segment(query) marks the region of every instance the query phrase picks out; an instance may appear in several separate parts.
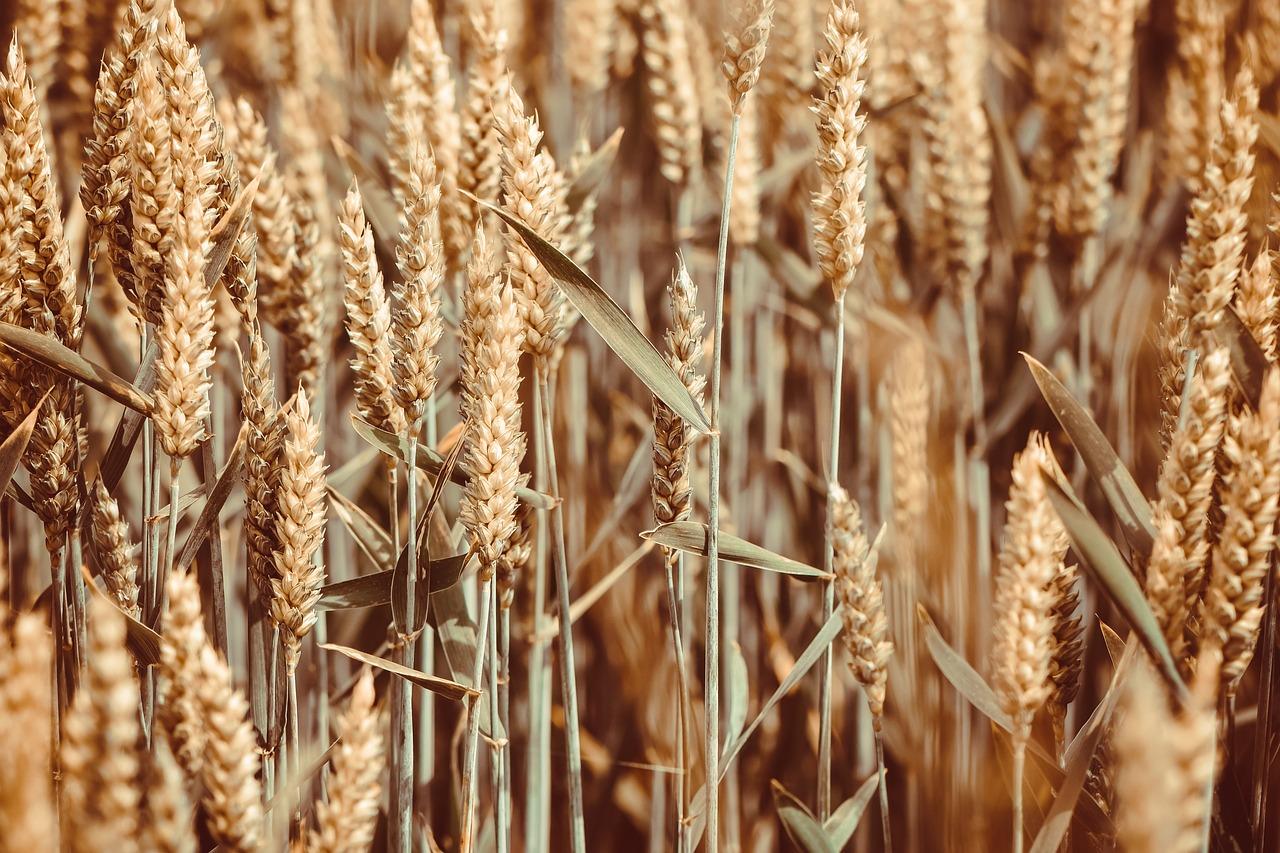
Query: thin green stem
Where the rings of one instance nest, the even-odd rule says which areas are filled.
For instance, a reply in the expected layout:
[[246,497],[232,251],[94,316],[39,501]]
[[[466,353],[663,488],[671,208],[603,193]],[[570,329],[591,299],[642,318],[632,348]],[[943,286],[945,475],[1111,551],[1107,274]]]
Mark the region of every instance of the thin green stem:
[[179,518],[180,479],[181,457],[170,457],[170,490],[165,557],[160,565],[162,570],[157,580],[158,597],[154,617],[157,622],[167,608],[167,579],[176,567],[175,563],[178,556],[176,552],[176,535]]
[[1012,828],[1013,842],[1013,853],[1023,853],[1023,782],[1027,736],[1023,734],[1014,734],[1013,755]]
[[[845,293],[841,293],[836,302],[835,348],[832,367],[830,444],[827,475],[828,490],[823,570],[830,574],[833,568],[834,552],[830,534],[833,506],[830,496],[830,488],[838,483],[839,469],[842,392],[845,339]],[[825,821],[831,814],[831,769],[833,652],[830,645],[824,652],[820,680],[820,717],[817,806],[819,821]],[[824,584],[822,623],[826,623],[834,611],[835,585],[833,580]]]
[[[548,666],[546,660],[546,643],[540,639],[535,639],[530,654],[528,673],[529,735],[529,755],[526,768],[525,803],[525,842],[531,853],[541,853],[549,848],[549,815],[548,811],[550,719],[549,708]],[[545,623],[547,572],[547,533],[546,514],[538,516],[535,533],[534,568],[534,598],[533,621],[535,638],[542,636]],[[535,380],[532,391],[535,428],[533,432],[535,487],[542,492],[548,491],[542,430],[537,425],[540,418],[542,390]]]
[[490,628],[490,611],[488,600],[493,583],[491,566],[481,568],[490,576],[482,578],[477,601],[479,616],[476,643],[476,651],[470,685],[479,692],[469,702],[462,779],[463,805],[462,813],[463,823],[461,838],[461,850],[466,853],[472,849],[475,842],[476,808],[476,773],[478,757],[479,725],[480,721],[479,706],[483,697],[482,683]]
[[884,853],[892,853],[891,830],[891,821],[890,817],[883,740],[883,733],[877,729],[875,736],[876,764],[880,779],[878,784],[881,818],[883,846]]
[[711,428],[709,469],[706,609],[705,666],[706,693],[705,740],[707,822],[706,827],[707,851],[715,853],[719,843],[719,713],[720,576],[719,567],[719,493],[721,458],[721,439],[719,428],[721,373],[723,349],[723,323],[727,249],[734,169],[740,126],[740,115],[735,112],[731,122],[718,245],[713,311],[713,352],[710,381],[709,419]]
[[490,624],[494,626],[489,632],[487,660],[489,687],[489,720],[491,736],[493,743],[491,758],[491,777],[495,807],[495,832],[497,853],[508,853],[510,846],[507,832],[508,820],[506,804],[503,796],[504,776],[503,753],[505,739],[500,736],[499,714],[498,643],[498,595],[496,583],[490,583],[488,602]]
[[679,599],[681,592],[677,586],[677,573],[683,575],[683,551],[663,552],[671,626],[671,634],[676,663],[679,700],[677,717],[678,727],[675,740],[676,760],[676,814],[677,850],[685,849],[685,827],[684,822],[688,782],[685,735],[688,724],[688,712],[691,707],[683,642],[681,630],[681,605]]
[[551,553],[556,579],[561,647],[560,666],[562,701],[564,706],[567,767],[566,771],[570,802],[570,838],[572,853],[585,853],[584,803],[582,790],[580,741],[568,571],[565,544],[562,506],[560,502],[549,393],[549,365],[543,364],[536,369],[542,408],[539,419],[543,435],[543,449],[546,454],[546,470],[550,493],[554,502],[549,514],[551,525]]
[[[393,849],[407,851],[412,849],[412,826],[415,758],[414,743],[413,686],[402,682],[394,694],[395,709],[393,735],[395,742],[393,746],[394,765],[391,780],[395,817],[395,842]],[[415,612],[417,573],[416,537],[417,503],[416,462],[419,424],[412,424],[408,430],[408,457],[406,467],[408,521],[405,532],[407,539],[407,566],[405,576],[405,600],[403,607],[406,624],[397,626],[400,636],[399,658],[402,665],[412,669],[414,661],[414,642],[412,638],[416,620]],[[391,484],[393,527],[398,527],[398,507],[396,501],[395,477],[393,473]]]

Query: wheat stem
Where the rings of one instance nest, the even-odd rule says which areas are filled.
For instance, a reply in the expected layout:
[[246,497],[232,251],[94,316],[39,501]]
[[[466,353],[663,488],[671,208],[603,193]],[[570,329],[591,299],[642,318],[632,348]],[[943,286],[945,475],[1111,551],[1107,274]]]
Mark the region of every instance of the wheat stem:
[[1012,829],[1013,839],[1012,853],[1022,853],[1023,847],[1023,783],[1027,734],[1023,732],[1014,734],[1013,755]]
[[676,829],[678,850],[685,849],[685,830],[684,821],[687,790],[687,769],[685,735],[688,724],[687,711],[691,707],[680,619],[682,610],[679,599],[680,589],[677,585],[677,576],[683,576],[683,551],[663,554],[671,626],[671,635],[676,662],[679,703],[677,711],[677,731],[675,740],[676,760]]
[[585,838],[580,743],[577,701],[575,661],[573,646],[568,574],[562,510],[560,500],[549,393],[549,367],[544,362],[537,370],[537,383],[541,386],[539,422],[543,433],[543,447],[548,485],[554,504],[549,513],[551,525],[551,552],[556,578],[561,646],[560,665],[562,700],[564,704],[568,786],[570,801],[570,827],[571,849],[576,853],[585,853]]
[[158,587],[160,594],[155,614],[158,620],[164,614],[168,595],[167,577],[178,567],[174,565],[178,556],[176,552],[176,534],[179,516],[180,480],[181,457],[173,456],[170,460],[170,480],[169,511],[167,526],[165,559],[162,564],[163,572],[158,579]]
[[479,723],[480,722],[479,707],[483,697],[482,685],[490,624],[490,610],[488,603],[493,579],[482,579],[477,600],[479,618],[476,639],[474,664],[470,684],[477,692],[469,702],[462,777],[462,792],[463,798],[462,817],[461,850],[466,853],[474,849],[475,837],[477,784],[475,779],[478,759]]
[[877,770],[880,776],[879,786],[879,796],[881,816],[883,847],[884,853],[892,853],[891,830],[891,822],[887,787],[888,783],[885,762],[883,738],[883,731],[878,730],[875,734],[876,764]]
[[719,490],[721,459],[721,437],[719,431],[719,418],[723,339],[723,314],[728,234],[734,169],[741,117],[736,111],[731,120],[725,182],[722,200],[713,307],[713,351],[710,375],[710,436],[706,608],[706,659],[705,663],[706,697],[705,744],[706,756],[707,850],[712,853],[718,849],[719,811],[718,797],[719,777],[719,641],[720,623],[719,600]]
[[491,737],[493,742],[491,761],[491,773],[495,806],[495,829],[497,853],[508,853],[510,845],[507,831],[508,819],[506,804],[503,797],[504,773],[502,753],[505,740],[505,731],[501,730],[499,724],[498,641],[498,605],[497,584],[490,582],[487,604],[490,622],[493,627],[489,632],[487,659],[489,690],[489,720]]
[[[831,760],[832,718],[831,699],[833,672],[833,649],[829,645],[823,656],[820,687],[820,717],[818,787],[817,803],[819,820],[824,821],[829,817],[831,809]],[[839,461],[843,370],[846,324],[845,319],[845,291],[841,291],[835,303],[836,313],[835,346],[830,404],[831,416],[830,445],[828,463],[827,482],[834,485],[839,479]],[[822,624],[829,620],[834,611],[835,583],[834,578],[824,585]],[[834,554],[833,542],[829,534],[825,541],[823,570],[831,574]],[[827,530],[831,529],[834,502],[827,498]]]
[[[548,671],[545,642],[537,638],[530,653],[528,684],[530,715],[529,723],[530,745],[525,792],[525,841],[533,852],[548,850],[549,820],[546,793],[549,787],[549,743],[550,733]],[[533,625],[535,637],[543,636],[546,605],[547,527],[545,514],[540,517],[535,532]],[[533,432],[534,448],[534,478],[536,488],[544,493],[547,489],[543,432],[536,424],[540,419],[542,388],[536,381],[532,388],[535,428]]]

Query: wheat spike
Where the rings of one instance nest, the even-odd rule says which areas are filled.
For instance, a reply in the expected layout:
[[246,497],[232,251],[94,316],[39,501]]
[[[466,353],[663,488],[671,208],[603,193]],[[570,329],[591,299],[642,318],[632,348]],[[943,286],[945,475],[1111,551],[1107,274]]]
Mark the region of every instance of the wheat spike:
[[468,206],[458,193],[462,130],[450,60],[441,42],[430,0],[412,0],[411,21],[402,58],[392,73],[387,111],[389,120],[388,145],[392,174],[402,207],[412,202],[412,170],[419,146],[426,145],[438,171],[440,232],[450,269],[459,269],[469,243],[468,223],[470,218]]
[[[461,129],[462,145],[459,159],[458,186],[485,201],[498,203],[502,173],[501,160],[501,142],[495,120],[505,104],[510,83],[506,67],[508,32],[499,18],[496,0],[480,0],[470,14],[469,45],[476,53],[467,75],[467,94],[461,113]],[[476,222],[474,209],[467,205],[466,233],[470,233]]]
[[532,508],[529,503],[519,501],[516,511],[516,527],[500,559],[497,571],[499,602],[501,607],[510,608],[514,601],[515,591],[521,574],[533,556],[533,546],[532,537],[533,529]]
[[262,818],[260,784],[257,777],[260,762],[247,701],[233,684],[230,671],[223,659],[207,642],[201,648],[201,679],[198,688],[208,730],[207,750],[201,776],[205,791],[203,803],[208,817],[207,825],[211,834],[225,849],[246,852],[258,849]]
[[1237,75],[1233,96],[1223,101],[1221,115],[1222,135],[1214,141],[1201,185],[1192,204],[1173,293],[1173,303],[1178,315],[1188,323],[1191,342],[1197,342],[1203,333],[1212,331],[1221,321],[1221,313],[1231,301],[1241,272],[1246,232],[1245,207],[1253,188],[1255,156],[1252,149],[1258,134],[1258,91],[1247,68]]
[[610,72],[610,50],[619,22],[619,0],[567,0],[564,13],[568,32],[565,43],[567,68],[579,95],[585,97],[593,96],[607,89]]
[[340,240],[345,276],[346,327],[355,352],[350,364],[355,377],[356,402],[361,417],[376,427],[402,435],[406,429],[402,410],[396,406],[392,390],[394,382],[389,331],[390,313],[381,273],[377,266],[372,231],[365,218],[360,192],[354,181],[342,205],[339,221]]
[[256,851],[262,823],[261,788],[257,777],[260,763],[246,699],[233,685],[229,668],[209,642],[203,630],[199,590],[193,577],[182,571],[175,571],[168,580],[170,608],[168,624],[162,640],[162,682],[165,686],[161,719],[175,740],[176,757],[187,773],[197,775],[203,787],[202,803],[207,817],[206,825],[213,838],[226,849],[236,851]]
[[158,704],[156,718],[167,734],[176,760],[189,778],[197,778],[202,771],[209,734],[205,726],[198,686],[202,677],[201,650],[207,641],[203,623],[198,589],[195,580],[182,571],[174,571],[168,580],[169,604],[162,633],[159,685],[161,699]]
[[1060,748],[1066,744],[1066,710],[1079,693],[1084,665],[1083,618],[1076,613],[1080,608],[1080,600],[1077,565],[1062,563],[1057,567],[1051,587],[1054,602],[1051,617],[1053,625],[1052,653],[1050,663],[1051,696],[1045,701],[1050,714],[1056,743]]
[[169,125],[165,117],[166,106],[160,83],[153,49],[146,49],[139,56],[136,75],[136,91],[130,107],[136,117],[130,141],[130,164],[131,186],[129,200],[131,235],[131,270],[136,279],[135,294],[139,315],[148,321],[158,323],[160,298],[165,276],[166,245],[180,207],[176,194]]
[[13,22],[14,44],[19,45],[28,58],[31,76],[41,96],[54,83],[54,72],[61,44],[62,30],[60,18],[61,4],[44,2],[40,0],[17,0]]
[[[689,479],[689,469],[691,462],[691,432],[685,421],[656,396],[651,407],[654,426],[653,469],[651,492],[654,516],[657,523],[663,524],[687,518],[691,509],[691,487]],[[678,256],[676,269],[668,288],[672,322],[666,334],[666,360],[693,397],[700,401],[705,380],[697,366],[703,354],[704,316],[697,308],[697,291],[682,258]],[[674,559],[675,552],[667,552],[667,559]]]
[[241,401],[242,415],[248,427],[244,476],[246,511],[244,525],[247,554],[246,566],[250,580],[257,585],[260,594],[268,598],[271,593],[270,579],[274,576],[275,514],[279,495],[280,459],[284,428],[275,394],[269,350],[260,328],[255,325],[248,328],[248,357],[242,359],[243,391]]
[[641,53],[646,69],[646,95],[663,176],[678,188],[688,185],[701,164],[702,125],[686,29],[688,22],[679,4],[671,0],[641,0],[638,10],[641,23]]
[[1234,307],[1241,320],[1270,360],[1274,360],[1277,346],[1277,332],[1276,319],[1280,306],[1280,297],[1276,292],[1274,272],[1275,252],[1263,248],[1255,257],[1253,262],[1240,276],[1234,299]]
[[297,263],[295,235],[296,219],[278,164],[278,156],[268,142],[266,124],[246,99],[236,100],[232,120],[226,122],[228,137],[244,182],[259,181],[252,203],[252,216],[257,235],[256,267],[258,279],[258,304],[266,321],[281,326],[283,304],[290,287],[290,278]]
[[378,814],[381,789],[379,782],[385,762],[384,746],[379,726],[379,716],[374,706],[375,695],[372,673],[367,668],[356,682],[349,706],[340,723],[340,741],[332,762],[329,800],[316,804],[317,829],[311,834],[309,849],[322,853],[344,853],[369,849],[373,841]]
[[0,730],[0,837],[9,850],[45,850],[56,835],[57,819],[54,810],[51,752],[55,737],[50,725],[53,702],[53,646],[45,618],[34,614],[23,614],[16,617],[11,626],[0,627],[0,716],[6,723]]
[[87,674],[64,723],[62,745],[64,841],[72,851],[136,850],[140,796],[136,783],[140,766],[137,744],[141,733],[136,710],[138,694],[132,657],[125,649],[125,620],[118,610],[105,600],[95,597],[89,604],[89,662]]
[[394,287],[391,315],[394,384],[393,394],[412,430],[417,430],[435,388],[439,358],[435,351],[443,331],[439,291],[445,275],[445,257],[440,224],[441,187],[436,181],[437,170],[428,152],[419,146],[411,159],[405,189],[404,225],[397,248],[397,259],[402,278]]
[[1225,23],[1223,6],[1213,0],[1176,0],[1175,6],[1180,86],[1171,87],[1171,96],[1182,102],[1172,111],[1179,119],[1168,127],[1169,165],[1192,186],[1197,186],[1211,157],[1212,147],[1221,130],[1219,110],[1225,85]]
[[1125,853],[1157,853],[1187,849],[1177,845],[1178,827],[1169,817],[1171,811],[1178,806],[1180,787],[1174,753],[1169,747],[1175,735],[1174,725],[1166,697],[1149,665],[1141,659],[1128,680],[1114,739],[1116,796],[1119,802],[1115,817],[1118,838]]
[[[551,155],[541,144],[542,134],[536,117],[525,115],[522,101],[510,87],[508,109],[498,119],[502,141],[502,186],[504,207],[541,237],[556,246],[562,244],[569,222],[563,184]],[[540,364],[549,359],[562,332],[561,317],[563,296],[547,270],[520,237],[512,229],[507,238],[507,271],[519,295],[519,307],[525,327],[524,346]]]
[[813,197],[814,243],[820,267],[837,300],[848,290],[863,254],[866,228],[865,205],[862,196],[867,174],[866,147],[859,145],[859,138],[866,126],[866,117],[860,106],[866,83],[862,73],[867,57],[867,42],[860,32],[858,12],[850,1],[836,0],[831,7],[823,34],[825,46],[817,56],[817,75],[820,88],[813,105],[818,135],[818,163],[821,179],[820,187]]
[[472,250],[461,327],[462,353],[460,414],[469,425],[462,460],[468,476],[459,516],[466,529],[473,553],[478,555],[482,579],[493,577],[505,547],[515,532],[516,489],[528,478],[519,471],[525,448],[525,437],[520,428],[519,361],[523,333],[514,289],[498,271],[483,231],[479,230]]
[[721,71],[729,85],[729,96],[735,114],[741,114],[747,97],[759,79],[773,25],[774,9],[773,0],[751,0],[738,11],[742,18],[742,24],[736,31],[725,34],[725,53],[721,65]]
[[945,0],[938,22],[940,60],[926,64],[923,126],[929,149],[929,215],[940,232],[942,244],[938,248],[949,279],[958,290],[976,286],[987,258],[992,151],[990,133],[981,100],[985,62],[983,4],[973,0]]
[[158,732],[153,738],[151,759],[144,772],[143,781],[145,794],[143,818],[140,822],[139,850],[149,853],[196,853],[196,843],[193,824],[193,811],[186,787],[186,778],[171,752],[166,734]]
[[912,338],[894,356],[890,402],[892,454],[893,543],[899,562],[909,571],[916,570],[916,554],[911,532],[923,523],[928,498],[927,447],[927,430],[929,414],[929,394],[923,345]]
[[1222,503],[1226,516],[1212,555],[1211,568],[1200,613],[1202,647],[1210,643],[1222,649],[1221,687],[1225,695],[1232,696],[1252,659],[1266,603],[1262,599],[1265,576],[1276,539],[1274,527],[1280,498],[1280,434],[1273,429],[1280,415],[1280,370],[1272,369],[1265,378],[1258,410],[1235,415],[1222,447],[1226,462]]
[[1067,7],[1081,10],[1083,20],[1069,32],[1066,51],[1070,54],[1085,51],[1085,56],[1072,63],[1072,75],[1082,81],[1078,102],[1069,113],[1077,127],[1069,159],[1070,177],[1062,183],[1056,212],[1058,230],[1065,235],[1083,238],[1100,233],[1104,225],[1111,192],[1111,177],[1117,166],[1124,141],[1129,107],[1130,77],[1134,46],[1134,24],[1132,0],[1098,0],[1092,4],[1070,3]]
[[282,629],[286,663],[291,672],[296,669],[301,653],[301,643],[317,620],[315,608],[324,578],[324,569],[314,561],[324,539],[326,497],[323,454],[320,449],[320,431],[312,416],[305,391],[300,388],[286,419],[286,435],[281,453],[282,464],[274,527],[279,546],[274,555],[276,576],[272,581],[271,614]]
[[1067,536],[1048,499],[1044,476],[1058,466],[1044,437],[1034,432],[1024,450],[1015,458],[1012,470],[1012,483],[1006,505],[1007,518],[999,554],[994,609],[992,656],[992,682],[1002,707],[1014,721],[1015,737],[1027,737],[1034,715],[1053,693],[1050,678],[1052,655],[1055,645],[1053,611],[1058,599],[1052,587],[1067,547]]
[[[214,303],[204,276],[207,231],[200,191],[183,192],[183,207],[174,224],[173,240],[169,246],[168,272],[163,281],[163,299],[157,333],[158,349],[154,420],[161,445],[170,457],[177,459],[189,457],[206,437],[205,424],[210,412],[211,371],[215,357],[214,342]],[[191,169],[187,171],[186,182],[192,181]]]
[[137,546],[132,541],[127,522],[122,518],[117,502],[107,491],[100,478],[94,481],[91,509],[91,539],[109,592],[121,609],[135,618],[140,616],[139,602]]
[[335,305],[325,280],[326,267],[324,241],[320,225],[310,204],[298,197],[292,204],[296,221],[293,263],[280,313],[278,326],[287,339],[286,377],[291,387],[301,385],[313,398],[322,393],[322,375],[328,363],[330,343],[330,317]]
[[832,507],[828,532],[833,548],[833,564],[838,592],[843,603],[844,630],[842,636],[850,657],[850,668],[855,678],[864,688],[872,715],[873,726],[878,731],[882,726],[888,674],[888,662],[894,648],[889,636],[882,584],[876,574],[876,561],[864,531],[860,509],[839,484],[831,484],[828,497]]
[[1158,499],[1152,515],[1157,534],[1146,575],[1146,591],[1154,614],[1176,659],[1182,657],[1186,619],[1199,598],[1209,549],[1208,525],[1217,470],[1216,462],[1223,435],[1226,400],[1231,379],[1229,357],[1226,349],[1216,349],[1207,356],[1192,379],[1184,423],[1174,433],[1158,479]]

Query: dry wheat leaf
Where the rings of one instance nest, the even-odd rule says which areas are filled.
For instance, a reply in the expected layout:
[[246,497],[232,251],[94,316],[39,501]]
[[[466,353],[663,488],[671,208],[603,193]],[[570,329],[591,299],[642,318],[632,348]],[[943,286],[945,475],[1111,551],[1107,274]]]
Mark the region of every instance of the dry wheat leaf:
[[730,764],[768,714],[794,687],[804,676],[824,653],[841,631],[843,624],[843,604],[836,609],[796,660],[791,669],[778,687],[764,704],[751,724],[724,750],[720,773],[721,781]]
[[770,788],[779,817],[789,838],[806,853],[837,853],[838,847],[833,846],[824,828],[801,799],[792,793],[778,779],[771,779]]
[[1105,648],[1106,648],[1113,667],[1118,666],[1122,655],[1126,648],[1126,643],[1112,628],[1099,618],[1099,628],[1104,640]]
[[194,561],[199,550],[213,531],[217,529],[219,514],[231,492],[241,480],[248,432],[246,424],[241,427],[227,460],[206,500],[201,512],[180,551],[177,566],[187,566]]
[[1144,560],[1150,556],[1155,534],[1149,503],[1101,430],[1086,410],[1045,366],[1029,355],[1023,354],[1034,379],[1055,417],[1071,439],[1093,479],[1097,482],[1117,519],[1128,543]]
[[0,323],[0,341],[19,353],[37,361],[65,376],[90,387],[118,402],[143,414],[149,414],[153,403],[151,395],[103,367],[91,362],[52,338],[8,323]]
[[[112,437],[99,465],[99,475],[110,493],[114,491],[125,471],[137,440],[141,434],[145,415],[131,408],[125,406],[113,432]],[[153,340],[149,344],[133,380],[136,388],[149,395],[154,388],[156,377],[155,365],[158,353],[157,343]]]
[[429,615],[430,580],[432,571],[432,552],[431,539],[427,528],[433,513],[443,494],[443,486],[452,477],[465,445],[465,428],[449,452],[437,477],[430,496],[415,525],[416,565],[417,581],[414,588],[414,618],[410,625],[406,605],[408,598],[408,575],[410,550],[407,542],[401,551],[393,568],[392,583],[392,606],[393,622],[403,636],[415,636],[427,622]]
[[426,674],[380,657],[338,644],[325,643],[319,645],[320,648],[336,652],[401,678],[421,688],[456,701],[468,696],[476,696],[478,692],[454,681]]
[[220,279],[232,253],[236,241],[252,209],[252,202],[256,193],[260,176],[255,176],[254,180],[241,189],[233,202],[209,233],[209,248],[205,259],[204,274],[206,286],[212,289]]
[[36,419],[50,392],[46,392],[23,420],[0,445],[0,495],[6,490],[20,462],[34,430]]
[[1217,343],[1228,350],[1232,372],[1237,384],[1244,393],[1251,407],[1256,410],[1259,403],[1264,378],[1271,365],[1266,355],[1234,309],[1229,306],[1223,313],[1223,320],[1212,330]]
[[388,532],[357,504],[344,496],[330,484],[326,487],[330,505],[353,539],[358,547],[375,566],[384,569],[392,565],[395,555],[394,546]]
[[1115,545],[1089,513],[1081,508],[1054,479],[1046,477],[1045,482],[1049,498],[1084,565],[1135,630],[1169,684],[1180,697],[1186,697],[1186,689],[1150,607],[1129,566]]
[[335,152],[356,178],[360,188],[364,211],[372,224],[375,234],[384,237],[398,233],[399,215],[392,197],[381,177],[347,141],[337,136],[332,136],[331,143]]
[[[383,453],[407,464],[408,454],[408,442],[403,438],[374,427],[352,414],[352,425],[358,435],[373,447]],[[434,476],[438,475],[443,468],[444,462],[443,458],[433,450],[424,445],[420,445],[416,457],[416,467]],[[526,488],[522,487],[516,489],[517,498],[537,509],[549,509],[555,505],[555,500],[549,495]],[[467,476],[464,469],[458,467],[452,472],[451,481],[458,485],[465,485]]]
[[[391,600],[391,588],[392,570],[388,569],[326,585],[321,590],[321,596],[317,604],[318,610],[337,610],[356,609],[388,605]],[[464,573],[470,556],[469,552],[433,561],[430,592],[434,594],[453,587]]]
[[619,126],[604,142],[591,153],[578,171],[568,189],[566,196],[566,203],[570,212],[576,214],[585,199],[598,189],[615,161],[625,129]]
[[886,774],[882,771],[872,775],[860,785],[856,793],[839,806],[823,824],[823,829],[835,850],[841,850],[847,845],[858,826],[871,800],[876,793]]
[[721,763],[727,763],[729,749],[741,735],[745,724],[749,699],[749,681],[748,668],[739,643],[733,641],[729,658],[728,679],[728,689],[724,711],[726,723],[723,733],[724,753]]
[[623,310],[596,282],[571,260],[518,219],[506,211],[463,192],[477,204],[502,218],[518,234],[560,287],[566,297],[626,365],[652,392],[697,431],[707,434],[712,431],[703,408],[692,396],[666,360]]
[[113,597],[106,595],[95,583],[87,567],[82,565],[81,570],[86,586],[90,588],[95,595],[111,604],[124,617],[126,625],[126,643],[136,658],[140,666],[145,667],[160,664],[161,638],[159,634],[120,608]]
[[[720,559],[748,567],[766,570],[807,580],[830,580],[833,576],[816,568],[780,555],[721,530],[718,545]],[[666,547],[706,557],[709,527],[704,523],[686,520],[664,524],[652,530],[641,532],[641,537]]]

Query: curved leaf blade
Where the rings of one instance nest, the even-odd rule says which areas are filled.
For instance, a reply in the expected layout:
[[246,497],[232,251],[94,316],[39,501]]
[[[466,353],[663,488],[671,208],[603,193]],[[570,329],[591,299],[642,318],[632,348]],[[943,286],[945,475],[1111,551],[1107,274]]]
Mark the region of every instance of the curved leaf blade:
[[401,678],[418,687],[456,701],[468,696],[477,696],[478,692],[454,681],[426,674],[374,655],[339,644],[325,643],[318,646],[323,649],[336,652]]
[[884,771],[871,776],[863,782],[855,794],[839,806],[824,823],[823,827],[833,846],[838,850],[843,849],[855,832],[866,809],[884,779]]
[[1052,477],[1044,477],[1048,496],[1084,565],[1128,621],[1156,663],[1158,669],[1179,696],[1186,696],[1186,688],[1148,603],[1131,570],[1115,545],[1091,516],[1076,504]]
[[[391,599],[392,570],[388,569],[344,581],[332,583],[323,587],[316,607],[320,610],[335,610],[356,609],[388,605]],[[450,588],[456,584],[464,572],[470,556],[470,552],[433,561],[430,592],[434,594]]]
[[566,297],[615,353],[650,391],[700,433],[710,434],[711,426],[704,411],[650,340],[642,334],[622,308],[588,275],[570,259],[510,213],[462,191],[477,204],[500,217],[517,233],[558,284]]
[[1122,463],[1111,444],[1088,412],[1041,362],[1024,352],[1024,358],[1041,393],[1059,423],[1067,433],[1093,479],[1097,482],[1117,519],[1130,546],[1146,560],[1150,555],[1155,535],[1150,506],[1130,473]]
[[1263,380],[1271,364],[1261,347],[1233,308],[1229,306],[1223,313],[1223,319],[1214,329],[1214,337],[1218,344],[1228,350],[1232,375],[1255,411],[1259,403]]
[[154,403],[151,396],[109,370],[86,359],[51,337],[7,323],[0,323],[0,342],[22,354],[69,378],[88,386],[116,401],[143,414],[149,414]]
[[[829,580],[833,576],[816,568],[780,555],[721,530],[719,537],[719,555],[722,560],[753,568],[761,569],[808,580]],[[641,533],[641,537],[665,547],[703,556],[707,555],[708,526],[704,523],[685,520],[664,524],[652,530]]]
[[[408,442],[403,438],[374,427],[353,414],[351,420],[354,430],[367,443],[384,454],[407,464],[408,454]],[[415,467],[437,477],[443,469],[445,460],[435,451],[424,444],[419,444],[415,461]],[[537,509],[551,509],[556,501],[549,495],[524,487],[518,487],[516,493],[519,499]],[[454,468],[450,476],[450,481],[458,485],[465,485],[467,478],[465,468],[460,465]]]
[[23,420],[0,445],[0,495],[6,490],[19,464],[33,433],[37,417],[49,394],[47,391]]

